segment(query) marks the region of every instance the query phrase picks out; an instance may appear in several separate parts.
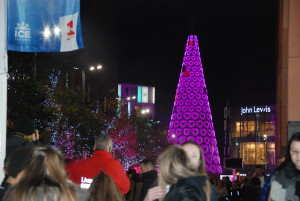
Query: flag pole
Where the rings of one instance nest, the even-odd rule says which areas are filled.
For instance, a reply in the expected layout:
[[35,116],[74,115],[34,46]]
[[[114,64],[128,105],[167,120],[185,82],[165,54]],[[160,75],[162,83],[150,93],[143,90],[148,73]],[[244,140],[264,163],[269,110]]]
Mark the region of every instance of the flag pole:
[[[1,170],[2,170],[4,160],[6,153],[6,129],[7,109],[7,84],[8,66],[7,45],[7,0],[0,0],[0,166]],[[0,170],[0,180],[1,182],[4,177],[4,173]]]

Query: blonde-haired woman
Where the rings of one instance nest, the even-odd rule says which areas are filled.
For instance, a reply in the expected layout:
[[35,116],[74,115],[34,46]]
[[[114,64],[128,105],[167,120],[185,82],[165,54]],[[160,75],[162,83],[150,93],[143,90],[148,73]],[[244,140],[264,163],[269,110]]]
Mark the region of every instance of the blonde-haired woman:
[[40,146],[34,148],[32,157],[29,165],[25,171],[24,177],[20,181],[19,183],[11,187],[6,194],[4,198],[5,201],[73,201],[87,201],[88,193],[77,186],[73,184],[67,179],[67,175],[65,171],[64,163],[64,159],[61,153],[58,149],[48,146]]
[[[148,191],[148,195],[146,196],[145,201],[148,201],[160,198],[160,200],[167,201],[195,201],[199,200],[203,201],[207,201],[211,200],[211,187],[209,181],[205,175],[199,175],[198,168],[195,168],[195,164],[192,163],[187,154],[182,147],[176,146],[171,146],[164,152],[160,156],[158,160],[160,165],[159,178],[159,183],[158,187],[153,188]],[[168,185],[171,185],[169,191],[165,196],[166,189]]]
[[[186,142],[181,145],[181,146],[186,153],[189,159],[191,168],[197,171],[196,175],[200,176],[201,175],[207,176],[207,173],[206,168],[204,155],[202,149],[198,143],[190,141],[186,141]],[[218,199],[217,193],[215,188],[213,186],[209,181],[207,181],[204,187],[205,190],[208,194],[210,191],[210,201],[217,201]]]

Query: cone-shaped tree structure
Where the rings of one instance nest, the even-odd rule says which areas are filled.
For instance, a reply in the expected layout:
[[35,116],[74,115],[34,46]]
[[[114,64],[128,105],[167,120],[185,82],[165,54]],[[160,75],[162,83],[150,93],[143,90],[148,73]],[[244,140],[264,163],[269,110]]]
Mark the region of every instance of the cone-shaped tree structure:
[[176,144],[181,144],[187,141],[192,141],[197,143],[202,147],[205,158],[207,171],[214,173],[221,173],[222,169],[220,165],[220,160],[212,117],[208,97],[199,49],[197,35],[190,35],[188,38],[181,71],[178,84],[170,123],[168,133],[169,140]]

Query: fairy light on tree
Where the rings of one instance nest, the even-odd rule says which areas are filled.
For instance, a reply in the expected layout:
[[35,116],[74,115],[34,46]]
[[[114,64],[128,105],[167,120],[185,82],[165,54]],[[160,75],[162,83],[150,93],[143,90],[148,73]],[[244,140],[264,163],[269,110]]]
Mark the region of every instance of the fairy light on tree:
[[[94,140],[95,133],[100,131],[100,127],[100,123],[94,123],[97,121],[93,117],[92,111],[82,109],[82,105],[80,101],[80,94],[77,94],[68,89],[64,90],[58,85],[60,74],[60,72],[56,73],[54,72],[49,75],[50,83],[51,84],[47,85],[46,97],[43,103],[44,108],[44,112],[49,114],[49,118],[45,123],[45,128],[44,133],[50,136],[50,140],[52,144],[62,151],[65,157],[71,159],[81,159],[85,158],[90,155],[90,152],[92,148],[92,144]],[[88,118],[87,122],[83,121],[87,119]],[[87,129],[88,126],[91,130]]]
[[113,153],[114,157],[120,161],[125,169],[127,169],[131,166],[140,163],[136,159],[137,142],[136,140],[137,134],[133,125],[132,120],[132,119],[127,117],[129,116],[125,114],[115,118],[111,121],[110,125],[106,131],[108,133],[109,133],[112,139],[114,144],[113,147]]

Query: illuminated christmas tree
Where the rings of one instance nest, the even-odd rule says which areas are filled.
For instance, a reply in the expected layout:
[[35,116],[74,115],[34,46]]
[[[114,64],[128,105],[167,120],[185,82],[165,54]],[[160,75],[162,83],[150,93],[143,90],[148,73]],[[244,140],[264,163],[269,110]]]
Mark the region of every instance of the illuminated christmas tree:
[[198,40],[196,35],[189,35],[186,45],[186,49],[181,70],[174,103],[171,119],[168,132],[168,139],[175,144],[181,144],[187,141],[192,141],[197,143],[202,147],[205,158],[207,171],[214,173],[222,173],[222,168],[220,165],[220,158],[212,118],[208,97],[199,49]]

